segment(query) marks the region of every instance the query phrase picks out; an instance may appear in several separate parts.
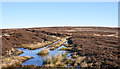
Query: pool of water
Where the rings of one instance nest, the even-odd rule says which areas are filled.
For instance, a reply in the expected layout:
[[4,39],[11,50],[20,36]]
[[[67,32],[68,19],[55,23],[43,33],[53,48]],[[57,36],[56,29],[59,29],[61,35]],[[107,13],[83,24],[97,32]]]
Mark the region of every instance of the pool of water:
[[[22,63],[22,65],[32,65],[43,66],[43,61],[46,61],[46,59],[48,56],[52,57],[57,54],[62,54],[66,52],[67,51],[60,51],[59,49],[63,47],[66,47],[64,46],[63,45],[58,48],[57,48],[54,50],[50,50],[48,54],[44,56],[38,55],[36,54],[42,51],[41,50],[49,46],[48,44],[48,46],[34,50],[32,50],[21,48],[16,48],[22,51],[24,51],[24,53],[20,54],[20,56],[24,56],[35,57],[33,58],[28,60]],[[71,55],[73,53],[68,53],[67,57]],[[54,43],[53,44],[57,43],[59,41],[61,40],[59,40]],[[66,44],[68,41],[65,43]]]

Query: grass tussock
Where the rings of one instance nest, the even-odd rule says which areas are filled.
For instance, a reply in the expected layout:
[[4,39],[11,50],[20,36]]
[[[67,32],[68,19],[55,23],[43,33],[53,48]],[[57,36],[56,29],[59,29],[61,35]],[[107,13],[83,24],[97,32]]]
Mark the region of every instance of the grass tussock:
[[58,50],[66,50],[68,48],[62,47],[62,48]]
[[59,47],[65,43],[67,41],[65,37],[63,38],[61,38],[60,41],[55,44],[54,44],[51,46],[49,47],[51,47],[50,50],[53,50]]
[[45,55],[49,53],[49,49],[48,48],[44,48],[46,49],[40,50],[42,51],[37,54],[39,55]]
[[74,55],[73,53],[72,58],[77,58],[79,56],[75,54]]
[[84,62],[80,64],[80,67],[88,67],[88,66],[87,62]]
[[66,52],[67,53],[63,53],[62,56],[64,59],[68,53]]
[[25,52],[15,49],[17,48],[13,48],[11,49],[7,51],[6,50],[6,55],[11,56],[12,55],[17,56]]
[[55,55],[55,56],[51,58],[52,57],[47,57],[47,60],[45,65],[43,66],[46,67],[66,67],[66,65],[63,61],[65,56],[67,55],[65,53],[64,56],[60,54],[61,55]]
[[1,67],[3,68],[7,68],[12,66],[13,67],[21,65],[22,63],[23,62],[27,60],[32,58],[33,57],[23,56],[13,56],[11,57],[3,58],[2,61]]
[[55,55],[55,56],[51,58],[52,57],[48,57],[46,63],[45,62],[44,67],[64,67],[68,66],[77,67],[78,66],[83,67],[87,67],[88,65],[85,61],[86,57],[77,56],[76,54],[77,57],[75,59],[69,58],[71,57],[66,58],[67,53],[65,53],[61,55]]
[[25,52],[19,50],[15,50],[17,51],[13,54],[15,55],[19,55]]
[[39,43],[29,44],[22,44],[18,46],[13,46],[16,47],[22,47],[26,49],[33,50],[38,49],[44,47],[53,43],[52,41],[50,42],[51,41],[47,41],[43,43]]
[[64,63],[68,65],[71,65],[73,63],[71,58],[69,57],[67,58],[66,58]]

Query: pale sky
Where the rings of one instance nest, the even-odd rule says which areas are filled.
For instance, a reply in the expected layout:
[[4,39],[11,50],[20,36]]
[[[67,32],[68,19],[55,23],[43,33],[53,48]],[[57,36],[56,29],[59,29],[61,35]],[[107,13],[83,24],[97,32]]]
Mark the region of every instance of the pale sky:
[[60,26],[95,26],[112,27],[117,27],[118,25],[118,3],[116,2],[3,2],[2,5],[2,28],[18,28],[35,27],[43,27]]

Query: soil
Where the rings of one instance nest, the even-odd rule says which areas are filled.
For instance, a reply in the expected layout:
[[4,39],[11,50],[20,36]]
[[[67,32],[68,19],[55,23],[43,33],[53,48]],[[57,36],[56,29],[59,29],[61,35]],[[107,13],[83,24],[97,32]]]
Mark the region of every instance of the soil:
[[29,44],[37,42],[41,42],[42,43],[46,41],[52,41],[57,39],[51,36],[55,36],[61,37],[66,36],[73,36],[70,38],[68,38],[68,42],[72,47],[72,49],[70,49],[71,52],[76,53],[80,56],[85,56],[87,57],[86,62],[89,64],[93,64],[88,66],[90,67],[97,68],[102,68],[119,67],[120,65],[120,46],[119,33],[120,27],[119,29],[117,28],[99,27],[43,27],[39,28],[31,28],[13,29],[2,29],[2,55],[5,56],[7,50],[13,49],[14,45]]

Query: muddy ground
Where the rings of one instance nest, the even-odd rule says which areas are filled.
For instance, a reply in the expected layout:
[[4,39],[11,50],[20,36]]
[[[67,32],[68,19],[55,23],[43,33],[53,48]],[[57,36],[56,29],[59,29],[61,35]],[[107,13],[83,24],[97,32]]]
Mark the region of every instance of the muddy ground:
[[72,36],[72,37],[68,39],[69,43],[72,47],[73,48],[69,50],[74,53],[75,53],[80,56],[85,56],[87,57],[86,61],[89,65],[90,63],[89,67],[98,68],[104,68],[115,67],[119,67],[120,65],[120,52],[119,35],[119,31],[120,29],[116,28],[98,27],[44,27],[40,28],[32,28],[14,29],[2,29],[2,56],[4,56],[8,57],[12,55],[8,54],[7,55],[7,51],[15,47],[13,46],[18,46],[22,44],[29,44],[38,43],[36,42],[44,43],[46,41],[51,41],[58,40],[55,38],[51,36],[55,36],[60,37],[67,36]]

